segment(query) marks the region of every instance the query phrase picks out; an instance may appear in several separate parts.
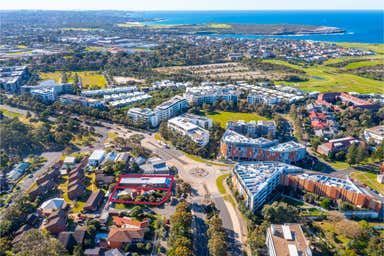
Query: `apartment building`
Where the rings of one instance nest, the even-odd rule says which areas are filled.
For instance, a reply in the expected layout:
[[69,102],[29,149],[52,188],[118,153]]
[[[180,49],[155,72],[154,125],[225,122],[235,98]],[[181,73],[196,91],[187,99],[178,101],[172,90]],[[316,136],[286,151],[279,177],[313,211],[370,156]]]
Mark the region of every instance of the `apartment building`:
[[209,129],[212,128],[213,124],[213,123],[212,119],[206,117],[193,114],[187,113],[186,113],[181,116],[189,121],[189,122],[201,127],[201,128],[205,129]]
[[119,87],[107,89],[91,90],[84,90],[81,92],[81,96],[88,97],[93,97],[117,94],[124,93],[132,93],[137,91],[138,90],[136,86],[127,86],[125,87]]
[[63,95],[59,97],[59,99],[62,103],[71,104],[78,104],[83,106],[86,107],[105,108],[105,104],[103,101],[96,99],[89,98],[81,96],[73,95]]
[[187,107],[187,100],[184,98],[180,96],[175,96],[169,100],[162,103],[158,106],[155,108],[155,112],[158,117],[159,121],[162,121],[167,120],[182,113],[186,111]]
[[205,103],[210,104],[214,103],[216,101],[221,101],[232,102],[237,103],[240,92],[236,91],[235,87],[230,85],[223,86],[219,86],[213,85],[215,86],[207,86],[193,87],[187,88],[184,95],[190,105],[201,105]]
[[363,134],[364,139],[368,142],[372,139],[376,144],[379,144],[383,142],[384,140],[384,125],[380,125],[382,126],[377,126],[366,129],[365,130]]
[[133,92],[131,93],[123,93],[108,95],[104,95],[104,99],[110,106],[117,107],[121,107],[130,105],[135,103],[142,102],[149,100],[153,97],[152,96],[144,92]]
[[280,162],[270,161],[265,162],[261,161],[259,162],[247,162],[236,164],[233,170],[232,182],[235,189],[242,197],[247,207],[251,210],[257,210],[264,204],[273,191],[280,183],[280,176],[284,173],[291,173],[302,172],[302,168]]
[[281,181],[282,185],[291,187],[293,189],[299,189],[308,191],[323,196],[325,196],[333,200],[341,199],[341,200],[349,202],[359,207],[363,207],[371,209],[378,212],[382,209],[383,205],[382,203],[364,192],[351,182],[348,180],[322,175],[301,174],[299,175],[283,175]]
[[304,99],[305,98],[302,94],[297,92],[293,93],[283,91],[284,89],[273,87],[264,87],[252,85],[247,85],[247,84],[241,87],[243,89],[247,89],[250,91],[247,97],[247,102],[250,104],[261,104],[274,105],[284,103],[288,103],[290,104]]
[[27,67],[25,66],[12,66],[8,67],[0,67],[0,88],[4,89],[5,92],[13,94],[19,94],[21,91],[21,86],[26,83],[29,79],[31,75]]
[[306,238],[304,234],[300,224],[294,223],[290,223],[281,225],[273,224],[267,229],[266,238],[266,243],[268,250],[268,256],[299,256],[312,256],[312,252],[309,246],[309,242]]
[[194,123],[190,121],[190,119],[184,116],[177,116],[179,117],[175,117],[168,120],[168,128],[184,136],[188,137],[197,144],[201,147],[203,147],[207,145],[209,141],[209,131],[206,130],[202,128]]
[[237,132],[243,135],[254,138],[270,135],[274,137],[276,132],[275,122],[271,121],[261,121],[263,120],[255,121],[255,120],[248,122],[246,122],[242,120],[237,120],[239,121],[231,121],[227,122],[226,127],[226,128]]
[[152,127],[157,127],[159,124],[159,118],[154,111],[148,108],[132,108],[128,110],[127,115],[131,118],[133,122],[142,122],[148,124]]
[[306,155],[306,148],[300,144],[293,141],[282,143],[279,144],[277,140],[270,140],[262,137],[256,138],[250,138],[228,129],[224,134],[221,140],[220,147],[220,155],[224,158],[239,161],[252,161],[256,160],[261,161],[279,161],[287,163],[292,163],[304,159]]

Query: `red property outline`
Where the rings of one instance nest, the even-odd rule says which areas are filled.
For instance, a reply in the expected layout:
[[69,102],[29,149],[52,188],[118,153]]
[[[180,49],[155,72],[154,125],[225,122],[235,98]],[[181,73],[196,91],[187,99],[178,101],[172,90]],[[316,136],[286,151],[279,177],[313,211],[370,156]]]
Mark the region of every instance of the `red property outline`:
[[[120,175],[118,180],[109,198],[109,202],[114,203],[136,204],[137,205],[160,205],[166,202],[170,198],[171,194],[171,192],[174,180],[174,176],[168,175],[158,175],[138,174],[123,174],[125,175]],[[167,191],[166,195],[161,201],[157,202],[141,202],[128,200],[114,199],[112,198],[115,196],[117,189],[124,189],[127,188],[138,189],[147,191],[148,190],[154,190]],[[169,178],[171,181],[169,185],[169,187],[155,187],[136,185],[120,185],[121,179],[124,178],[144,178],[142,177],[157,178]]]

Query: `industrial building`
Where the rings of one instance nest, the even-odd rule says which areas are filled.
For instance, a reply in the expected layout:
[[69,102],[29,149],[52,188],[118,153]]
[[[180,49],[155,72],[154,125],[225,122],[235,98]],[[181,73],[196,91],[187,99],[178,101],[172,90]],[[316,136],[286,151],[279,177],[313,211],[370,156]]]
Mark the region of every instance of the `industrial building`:
[[280,176],[284,173],[291,173],[302,172],[302,169],[298,167],[284,163],[271,161],[267,162],[259,161],[261,162],[246,162],[235,165],[232,178],[233,185],[235,189],[243,198],[247,207],[251,210],[257,210],[264,204],[272,192],[280,183]]

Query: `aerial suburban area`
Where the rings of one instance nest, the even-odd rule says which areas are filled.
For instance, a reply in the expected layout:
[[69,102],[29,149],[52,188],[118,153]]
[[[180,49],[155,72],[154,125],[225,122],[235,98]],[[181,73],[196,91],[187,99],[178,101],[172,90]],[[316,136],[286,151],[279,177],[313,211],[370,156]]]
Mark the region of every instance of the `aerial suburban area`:
[[[352,256],[384,256],[384,63],[383,24],[376,24],[381,29],[381,41],[343,41],[341,36],[357,37],[359,33],[336,23],[280,22],[237,21],[217,22],[219,18],[232,12],[213,12],[208,13],[107,11],[0,10],[0,256],[19,255],[34,255],[118,256],[122,255],[217,256],[248,255],[295,256],[329,255]],[[345,11],[340,14],[359,20],[360,15],[384,16],[382,11],[362,13]],[[233,11],[233,15],[248,20],[259,12]],[[212,21],[199,22],[199,15],[212,16]]]

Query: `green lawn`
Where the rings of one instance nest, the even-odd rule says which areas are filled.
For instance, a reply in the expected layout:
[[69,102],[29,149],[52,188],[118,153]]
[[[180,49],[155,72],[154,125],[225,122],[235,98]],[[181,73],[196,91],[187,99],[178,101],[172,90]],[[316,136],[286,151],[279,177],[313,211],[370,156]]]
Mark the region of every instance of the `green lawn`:
[[226,126],[227,121],[238,120],[250,121],[253,120],[264,120],[266,121],[271,120],[265,117],[259,115],[255,113],[249,113],[233,112],[229,112],[219,111],[221,112],[217,112],[210,114],[211,113],[206,113],[207,117],[212,119],[214,122],[218,122],[222,128],[225,128]]
[[371,188],[374,189],[380,193],[384,194],[384,184],[379,184],[376,179],[376,174],[371,173],[367,172],[358,171],[356,172],[352,172],[350,175],[352,178],[358,180],[360,183],[365,184]]
[[384,64],[384,60],[383,59],[381,60],[374,60],[364,61],[354,62],[349,64],[344,68],[350,69],[354,69],[362,67],[371,66],[379,65],[380,64]]
[[279,81],[279,83],[288,85],[299,88],[305,91],[318,91],[322,92],[333,91],[350,91],[362,93],[371,93],[375,92],[380,93],[384,93],[384,89],[383,82],[362,77],[342,71],[340,68],[330,67],[323,64],[320,65],[318,64],[312,66],[306,67],[301,66],[292,64],[282,60],[264,60],[267,62],[283,65],[297,69],[305,71],[310,80],[296,83],[292,82]]
[[[64,72],[65,73],[67,74],[68,78],[68,82],[71,82],[70,83],[74,81],[74,74],[76,73],[80,79],[82,84],[82,88],[95,89],[104,88],[107,84],[105,77],[103,75],[96,71],[81,71],[77,72]],[[61,79],[63,72],[55,71],[57,72],[43,72],[39,73],[40,78],[44,80],[54,80],[59,83]]]
[[216,179],[216,185],[218,189],[221,194],[226,194],[226,190],[224,186],[223,182],[228,176],[229,178],[229,174],[224,174],[220,176]]
[[220,163],[216,162],[201,158],[195,155],[187,154],[185,154],[187,157],[195,161],[208,164],[212,165],[223,166],[232,166],[229,164]]
[[18,118],[22,116],[20,113],[10,111],[6,109],[2,108],[0,108],[0,111],[3,112],[4,115],[10,118]]
[[339,161],[335,161],[331,162],[328,161],[326,162],[334,168],[341,169],[345,169],[350,167],[350,165],[348,163]]

